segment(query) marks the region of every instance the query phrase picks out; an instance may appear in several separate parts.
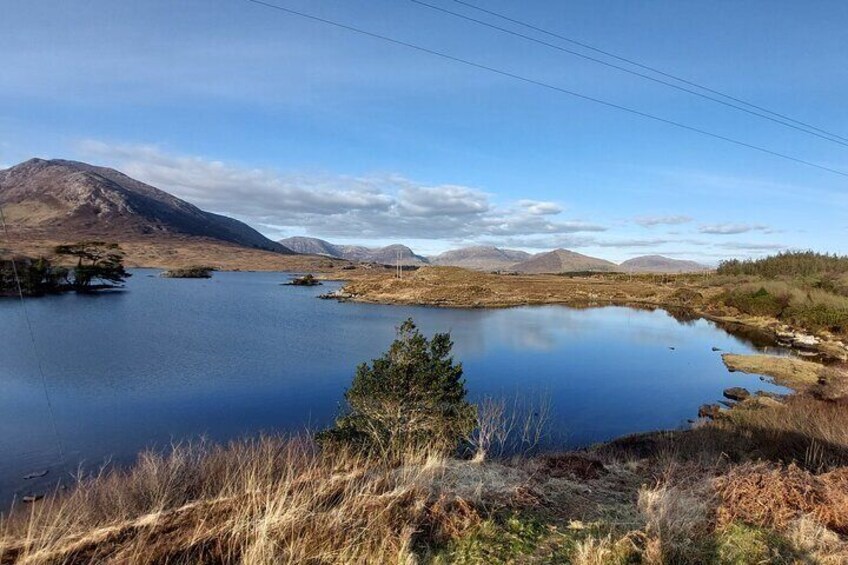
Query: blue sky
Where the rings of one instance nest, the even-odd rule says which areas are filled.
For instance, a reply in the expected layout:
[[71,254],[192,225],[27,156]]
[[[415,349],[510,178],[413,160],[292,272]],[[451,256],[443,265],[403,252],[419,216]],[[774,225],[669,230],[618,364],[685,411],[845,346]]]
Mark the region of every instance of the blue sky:
[[[115,167],[213,211],[239,217],[273,238],[305,234],[336,241],[375,244],[400,241],[425,254],[480,242],[537,251],[561,246],[615,260],[653,252],[711,262],[727,256],[755,256],[788,247],[848,253],[848,179],[439,58],[291,16],[241,0],[135,2],[32,0],[3,4],[0,40],[0,167],[35,156],[74,159]],[[719,1],[567,2],[472,0],[483,6],[667,71],[848,137],[848,5],[844,2]],[[376,32],[848,172],[848,148],[401,0],[269,0],[274,3]],[[481,17],[451,0],[427,0],[442,7]]]

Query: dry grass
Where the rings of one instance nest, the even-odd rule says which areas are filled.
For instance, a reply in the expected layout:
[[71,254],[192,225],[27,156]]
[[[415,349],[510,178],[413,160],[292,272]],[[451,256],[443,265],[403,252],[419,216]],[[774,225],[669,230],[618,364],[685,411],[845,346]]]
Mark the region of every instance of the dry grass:
[[815,475],[794,465],[778,466],[765,463],[755,463],[734,467],[726,474],[715,480],[715,487],[720,500],[716,515],[720,527],[739,521],[753,525],[786,531],[793,521],[805,516],[810,517],[818,523],[837,533],[848,534],[848,468],[844,467],[821,475]]
[[647,537],[644,553],[645,560],[650,563],[695,563],[707,561],[703,556],[709,552],[712,531],[711,524],[711,500],[704,483],[701,481],[695,484],[676,486],[663,483],[652,488],[643,487],[640,491],[637,505],[647,521],[644,530]]
[[582,305],[624,303],[653,305],[664,304],[676,304],[680,301],[674,295],[687,278],[668,276],[662,279],[650,276],[592,275],[573,277],[550,275],[501,275],[478,272],[455,267],[424,267],[399,279],[380,273],[353,279],[344,289],[353,300],[368,302],[399,304],[421,304],[454,307],[498,307],[533,304],[561,304]]
[[821,364],[790,357],[785,357],[766,355],[753,355],[723,354],[722,358],[726,366],[732,371],[738,371],[751,374],[760,374],[772,377],[776,384],[789,387],[799,391],[804,391],[817,384],[824,368]]
[[758,406],[751,408],[745,406],[728,412],[729,421],[723,424],[727,434],[744,441],[751,454],[775,461],[794,462],[814,471],[823,470],[848,464],[848,412],[843,404],[823,401],[807,396],[793,396],[781,404],[766,407]]
[[[416,543],[434,543],[460,535],[479,520],[474,504],[440,487],[447,470],[444,459],[413,453],[399,466],[389,467],[346,452],[321,453],[308,441],[267,437],[223,446],[201,445],[176,447],[169,455],[143,454],[136,466],[126,471],[112,471],[82,482],[68,494],[60,495],[13,514],[1,523],[0,563],[210,563],[233,562],[258,563],[347,563],[363,562],[403,563],[414,562]],[[486,490],[480,483],[466,486],[465,492],[478,494]]]
[[807,516],[803,516],[790,524],[786,534],[787,539],[798,553],[807,556],[808,562],[824,565],[843,565],[848,562],[848,543],[834,532],[824,527],[815,520]]

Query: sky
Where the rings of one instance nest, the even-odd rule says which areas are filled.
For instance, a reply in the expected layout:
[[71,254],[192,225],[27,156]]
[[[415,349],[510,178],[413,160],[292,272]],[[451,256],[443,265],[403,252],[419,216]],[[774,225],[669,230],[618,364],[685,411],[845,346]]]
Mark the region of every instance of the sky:
[[[274,239],[298,234],[375,246],[399,241],[426,255],[465,245],[490,244],[535,252],[560,247],[619,261],[648,252],[712,263],[727,257],[754,257],[788,248],[848,253],[848,177],[568,95],[563,92],[242,0],[147,0],[143,2],[30,0],[3,3],[0,39],[0,169],[33,157],[74,159],[116,168],[209,210],[239,218]],[[848,138],[848,3],[841,1],[548,1],[466,0],[474,4],[667,72]],[[406,0],[266,0],[275,4],[386,36],[527,79],[636,110],[839,171],[848,172],[848,147]],[[430,3],[624,66],[599,54],[486,15],[453,0],[425,0]]]

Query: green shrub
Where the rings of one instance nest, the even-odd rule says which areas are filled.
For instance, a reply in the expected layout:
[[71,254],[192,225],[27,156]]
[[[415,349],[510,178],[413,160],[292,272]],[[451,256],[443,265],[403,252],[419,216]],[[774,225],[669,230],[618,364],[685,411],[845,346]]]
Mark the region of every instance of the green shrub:
[[812,304],[794,305],[789,308],[784,317],[789,321],[795,324],[801,325],[813,331],[821,330],[825,329],[835,333],[840,334],[848,332],[848,309],[832,307],[822,303]]
[[759,259],[742,261],[734,259],[721,262],[717,270],[718,275],[754,275],[769,278],[775,278],[781,276],[811,276],[823,273],[848,273],[848,256],[843,256],[824,254],[811,251],[788,251]]
[[744,313],[756,316],[764,316],[779,317],[786,309],[790,305],[791,297],[789,294],[775,294],[771,293],[764,287],[760,287],[757,291],[753,291],[743,288],[733,290],[729,292],[725,298],[725,304],[731,306]]
[[172,269],[162,272],[160,276],[167,278],[211,278],[212,273],[215,269],[214,267],[206,266],[191,266],[189,267]]
[[451,355],[452,344],[449,334],[436,333],[430,341],[420,333],[410,318],[398,328],[397,337],[383,356],[373,360],[371,365],[364,363],[358,367],[351,386],[345,394],[348,407],[347,412],[338,418],[332,428],[318,434],[318,441],[324,445],[339,443],[369,450],[375,450],[383,454],[400,453],[408,449],[427,448],[446,451],[455,450],[461,439],[468,436],[473,429],[476,419],[476,410],[466,399],[467,394],[461,364],[455,363]]
[[45,258],[35,259],[24,257],[19,257],[14,259],[0,260],[0,295],[17,295],[19,291],[25,296],[36,296],[59,291],[62,285],[67,282],[68,274],[68,269],[54,266]]
[[484,563],[491,564],[515,563],[519,558],[529,556],[535,552],[539,543],[547,533],[545,526],[537,520],[513,514],[501,520],[493,519],[487,520],[478,525],[468,534],[450,543],[447,548],[432,560],[437,565],[448,564],[467,565]]

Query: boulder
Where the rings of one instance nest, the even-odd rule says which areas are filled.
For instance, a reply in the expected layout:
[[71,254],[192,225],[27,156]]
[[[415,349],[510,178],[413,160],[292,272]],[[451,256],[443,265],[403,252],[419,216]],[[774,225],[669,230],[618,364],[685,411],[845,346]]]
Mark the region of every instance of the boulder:
[[720,415],[721,411],[721,406],[718,404],[704,404],[699,408],[698,413],[698,417],[701,418],[716,419]]
[[724,390],[723,394],[725,398],[736,401],[743,401],[751,397],[751,393],[747,389],[740,387],[731,387]]

